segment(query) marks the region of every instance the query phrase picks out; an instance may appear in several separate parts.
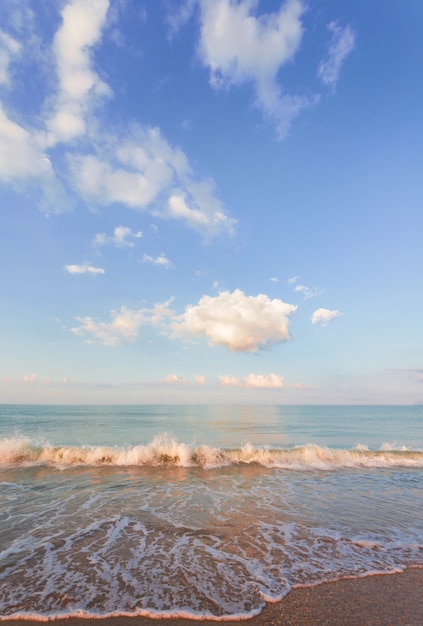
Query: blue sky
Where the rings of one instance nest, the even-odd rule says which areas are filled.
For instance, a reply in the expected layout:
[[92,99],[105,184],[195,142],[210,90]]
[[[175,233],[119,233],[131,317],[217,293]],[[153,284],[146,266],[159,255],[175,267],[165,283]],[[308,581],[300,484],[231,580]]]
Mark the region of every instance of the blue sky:
[[294,0],[74,0],[60,2],[13,0],[0,4],[0,266],[1,288],[0,331],[0,402],[96,403],[204,402],[307,403],[423,403],[423,210],[423,82],[421,78],[423,4],[417,0],[359,0],[349,3]]

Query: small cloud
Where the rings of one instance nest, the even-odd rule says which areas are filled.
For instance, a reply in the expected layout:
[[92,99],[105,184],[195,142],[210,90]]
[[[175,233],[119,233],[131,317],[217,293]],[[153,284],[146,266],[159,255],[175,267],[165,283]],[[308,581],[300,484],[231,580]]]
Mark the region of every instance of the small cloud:
[[205,385],[206,381],[205,376],[201,375],[196,375],[195,377],[195,381],[198,385],[202,386]]
[[349,25],[344,28],[339,26],[337,22],[333,21],[328,24],[328,28],[332,33],[332,40],[329,49],[328,56],[318,65],[318,76],[323,84],[328,86],[334,88],[338,80],[341,69],[346,57],[350,54],[354,47],[355,43],[355,36],[353,31]]
[[35,381],[36,380],[36,376],[33,372],[31,375],[26,375],[26,373],[23,377],[23,381],[26,383],[30,383]]
[[102,268],[97,268],[86,263],[79,265],[66,265],[65,268],[68,273],[73,274],[85,274],[87,273],[95,275],[98,274],[104,274],[105,270]]
[[214,196],[213,185],[212,181],[204,181],[201,183],[192,183],[186,191],[180,190],[176,190],[169,198],[167,204],[167,212],[168,216],[184,222],[191,227],[200,231],[209,236],[216,235],[225,232],[229,234],[233,234],[235,229],[236,221],[234,218],[230,218],[224,211],[222,203]]
[[173,38],[191,17],[194,11],[196,3],[196,0],[184,0],[186,2],[173,4],[170,2],[166,3],[167,14],[166,17],[166,21],[169,31],[170,38]]
[[191,130],[191,129],[193,125],[191,120],[189,119],[184,119],[181,125],[184,130]]
[[311,288],[305,285],[301,284],[296,284],[299,279],[299,276],[295,276],[287,280],[288,284],[292,286],[295,292],[302,293],[305,299],[309,299],[317,296],[322,294],[324,292],[318,288]]
[[130,227],[118,226],[113,230],[113,235],[109,236],[104,233],[99,233],[94,237],[93,244],[96,247],[107,245],[114,245],[118,247],[132,247],[136,244],[130,239],[137,239],[142,237],[143,235],[142,231],[140,231],[133,233]]
[[330,310],[326,308],[319,308],[313,312],[311,319],[312,324],[320,323],[323,326],[327,326],[331,321],[341,316],[343,314],[337,310]]
[[288,278],[288,284],[295,284],[299,278],[299,276],[293,276],[295,277]]
[[233,376],[225,375],[221,375],[223,376],[219,376],[219,381],[221,385],[230,386],[241,386],[242,384],[242,379]]
[[271,276],[270,281],[274,283],[278,283],[279,281],[280,280],[276,277],[272,277]]
[[301,284],[294,287],[294,291],[304,294],[303,295],[306,300],[317,296],[322,294],[323,293],[321,289],[315,288],[311,288]]
[[256,374],[250,373],[248,376],[241,378],[225,375],[219,377],[220,384],[226,386],[235,386],[266,389],[280,389],[284,388],[284,377],[277,374],[272,373],[268,375]]
[[182,377],[175,374],[169,374],[164,380],[165,383],[170,384],[184,384],[186,383],[186,379]]
[[172,263],[166,257],[164,254],[158,255],[160,256],[155,257],[149,256],[151,255],[144,254],[143,258],[143,262],[147,262],[151,264],[168,268],[172,267]]

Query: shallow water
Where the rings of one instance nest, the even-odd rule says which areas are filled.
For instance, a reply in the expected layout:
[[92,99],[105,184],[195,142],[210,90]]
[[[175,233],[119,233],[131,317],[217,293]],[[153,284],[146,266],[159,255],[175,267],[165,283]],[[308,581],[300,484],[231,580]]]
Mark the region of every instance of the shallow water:
[[423,565],[423,411],[421,407],[9,407],[0,407],[0,613],[4,617],[131,614],[203,617],[248,617],[260,611],[265,602],[281,599],[293,586],[373,573],[399,571],[410,565]]

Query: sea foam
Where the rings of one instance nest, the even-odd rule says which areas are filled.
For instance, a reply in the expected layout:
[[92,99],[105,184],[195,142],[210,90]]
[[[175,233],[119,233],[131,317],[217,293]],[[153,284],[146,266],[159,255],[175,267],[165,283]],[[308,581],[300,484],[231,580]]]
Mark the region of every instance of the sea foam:
[[180,442],[164,433],[155,437],[150,443],[123,447],[101,446],[58,446],[45,442],[35,441],[26,437],[0,438],[0,465],[7,466],[49,465],[61,468],[76,466],[96,466],[100,465],[121,466],[157,466],[200,467],[206,469],[243,464],[254,464],[269,468],[301,470],[334,470],[338,468],[352,468],[423,467],[423,450],[408,450],[405,446],[398,447],[393,444],[383,444],[379,450],[370,450],[362,443],[353,449],[331,448],[314,444],[285,448],[256,447],[248,443],[238,448],[222,448],[205,445],[198,446]]

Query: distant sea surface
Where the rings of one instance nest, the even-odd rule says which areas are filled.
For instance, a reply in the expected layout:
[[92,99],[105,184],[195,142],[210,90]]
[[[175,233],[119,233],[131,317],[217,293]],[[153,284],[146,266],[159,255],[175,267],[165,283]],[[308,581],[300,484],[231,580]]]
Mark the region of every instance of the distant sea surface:
[[408,566],[423,567],[423,406],[60,406],[0,405],[0,618],[49,619],[74,616],[146,615],[155,617],[248,618],[260,612],[266,602],[281,600],[293,588],[342,578],[401,571]]

